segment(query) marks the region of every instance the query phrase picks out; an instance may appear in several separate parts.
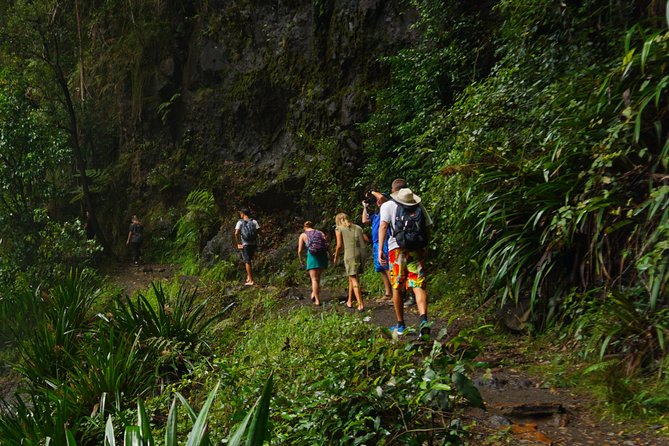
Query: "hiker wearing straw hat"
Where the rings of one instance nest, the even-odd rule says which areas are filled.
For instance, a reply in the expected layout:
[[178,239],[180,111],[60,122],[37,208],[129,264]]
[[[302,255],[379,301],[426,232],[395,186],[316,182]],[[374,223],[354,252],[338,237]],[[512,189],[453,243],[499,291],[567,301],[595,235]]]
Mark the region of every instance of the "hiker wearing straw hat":
[[[432,224],[432,220],[421,203],[421,198],[410,189],[406,187],[406,181],[397,178],[391,185],[391,200],[383,203],[380,209],[379,246],[383,246],[384,242],[388,236],[388,252],[387,259],[382,249],[378,249],[376,254],[380,263],[389,265],[394,307],[397,320],[397,324],[391,327],[391,331],[398,335],[402,335],[405,329],[404,310],[402,295],[407,288],[412,288],[416,299],[416,304],[420,318],[419,333],[419,338],[425,338],[430,332],[427,316],[427,301],[425,263],[427,252],[428,229]],[[390,228],[390,235],[385,235]]]

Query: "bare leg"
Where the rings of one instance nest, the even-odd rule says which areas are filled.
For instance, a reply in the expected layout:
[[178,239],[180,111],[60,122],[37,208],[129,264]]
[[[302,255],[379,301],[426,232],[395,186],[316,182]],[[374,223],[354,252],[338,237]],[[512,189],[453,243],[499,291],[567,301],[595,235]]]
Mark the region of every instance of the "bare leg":
[[403,294],[401,289],[397,288],[393,288],[392,292],[393,300],[393,304],[396,316],[398,322],[400,321],[404,321],[404,317]]
[[312,294],[313,300],[315,305],[320,305],[319,294],[319,290],[320,286],[319,284],[320,280],[320,276],[321,270],[319,269],[310,269],[309,274],[311,279],[312,289]]
[[347,299],[346,306],[350,308],[352,307],[353,289],[353,285],[352,283],[351,276],[348,276],[348,282]]
[[387,298],[391,297],[392,290],[388,270],[386,270],[380,272],[384,284],[385,290],[385,297]]
[[349,276],[349,282],[357,301],[358,305],[358,310],[363,310],[364,306],[361,295],[360,284],[360,283],[358,278],[356,274],[355,276]]
[[427,315],[427,306],[428,308],[427,299],[427,294],[426,289],[422,288],[414,287],[413,290],[416,300],[416,304],[419,315]]
[[[397,322],[404,322],[404,311],[403,300],[405,288],[405,280],[398,281],[398,277],[394,277],[393,273],[389,271],[389,276],[394,280],[391,280],[392,284],[392,292],[393,304],[396,316]],[[393,271],[397,271],[401,278],[406,272],[406,267],[403,263],[402,258],[398,256],[402,253],[394,250],[396,255],[395,262],[389,262],[389,268]],[[389,261],[391,256],[389,251]]]
[[245,267],[247,275],[246,283],[254,283],[252,271],[252,267],[251,263],[245,263]]

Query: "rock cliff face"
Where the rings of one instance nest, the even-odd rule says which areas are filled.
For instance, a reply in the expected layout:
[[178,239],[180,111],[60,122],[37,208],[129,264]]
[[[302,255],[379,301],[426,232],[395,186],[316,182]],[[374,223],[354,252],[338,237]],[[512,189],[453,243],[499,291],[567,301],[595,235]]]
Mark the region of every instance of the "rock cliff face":
[[375,0],[345,1],[312,0],[307,2],[264,2],[239,0],[212,2],[202,14],[189,48],[189,55],[181,87],[183,92],[184,128],[195,132],[207,150],[229,160],[245,160],[274,171],[281,168],[281,162],[299,143],[298,131],[331,133],[352,130],[355,124],[366,117],[370,106],[369,93],[384,77],[378,58],[395,50],[410,38],[409,25],[412,18],[394,2]]
[[303,192],[304,179],[313,167],[308,162],[317,155],[317,146],[326,139],[352,174],[362,158],[362,143],[357,124],[365,121],[374,106],[373,92],[388,81],[388,72],[380,58],[395,53],[416,39],[411,29],[416,14],[398,0],[211,0],[192,12],[192,17],[175,21],[175,41],[165,45],[168,50],[158,55],[159,62],[150,79],[145,81],[142,108],[142,127],[129,136],[122,152],[131,153],[141,167],[133,177],[136,193],[128,201],[155,208],[146,215],[150,221],[152,212],[164,219],[169,208],[178,204],[190,190],[199,187],[212,188],[222,213],[227,213],[241,204],[249,205],[262,214],[293,208],[300,200],[295,197]]

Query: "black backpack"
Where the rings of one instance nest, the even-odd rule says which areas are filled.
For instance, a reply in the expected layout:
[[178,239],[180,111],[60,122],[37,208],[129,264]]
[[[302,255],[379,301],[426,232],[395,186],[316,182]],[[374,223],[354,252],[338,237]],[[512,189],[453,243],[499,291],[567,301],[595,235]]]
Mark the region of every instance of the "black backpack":
[[257,228],[254,219],[249,218],[248,220],[241,220],[242,224],[240,230],[242,241],[248,244],[256,244],[258,235]]
[[135,223],[131,225],[131,241],[135,243],[143,242],[142,241],[143,237],[142,235],[143,229],[141,225],[136,223]]
[[426,225],[426,218],[423,209],[418,205],[407,206],[396,202],[397,206],[396,214],[393,229],[393,234],[400,248],[413,251],[427,247],[428,239]]

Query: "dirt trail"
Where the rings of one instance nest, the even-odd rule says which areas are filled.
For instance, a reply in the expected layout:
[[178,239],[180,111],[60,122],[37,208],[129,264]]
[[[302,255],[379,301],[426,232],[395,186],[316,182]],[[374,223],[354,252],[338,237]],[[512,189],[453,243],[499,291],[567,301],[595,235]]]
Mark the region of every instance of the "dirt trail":
[[[511,349],[505,351],[488,351],[483,359],[490,367],[473,378],[483,397],[487,407],[486,411],[474,408],[465,408],[461,415],[466,425],[476,422],[468,444],[475,446],[507,444],[534,446],[592,445],[599,446],[669,446],[669,439],[651,431],[636,434],[627,426],[596,418],[592,409],[596,402],[574,394],[570,389],[545,387],[541,377],[529,375],[517,369],[530,359]],[[151,281],[172,277],[176,271],[175,267],[168,265],[147,264],[137,267],[119,264],[106,268],[105,272],[115,284],[130,294],[148,287]],[[388,327],[396,322],[392,305],[376,302],[371,297],[365,300],[366,311],[358,312],[343,305],[346,290],[336,290],[326,287],[322,292],[322,307],[314,307],[314,311],[342,311],[363,317],[368,323]],[[283,294],[291,305],[312,305],[309,296],[310,291],[306,286],[287,289]],[[416,327],[419,319],[414,306],[405,309],[405,319],[409,327]],[[445,328],[446,320],[433,319],[433,336]],[[403,337],[408,341],[416,340],[416,333],[409,333]],[[451,331],[456,331],[455,327],[447,327]]]

